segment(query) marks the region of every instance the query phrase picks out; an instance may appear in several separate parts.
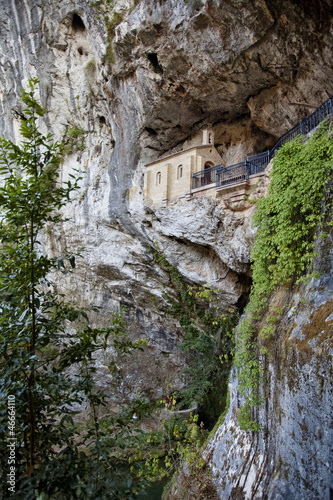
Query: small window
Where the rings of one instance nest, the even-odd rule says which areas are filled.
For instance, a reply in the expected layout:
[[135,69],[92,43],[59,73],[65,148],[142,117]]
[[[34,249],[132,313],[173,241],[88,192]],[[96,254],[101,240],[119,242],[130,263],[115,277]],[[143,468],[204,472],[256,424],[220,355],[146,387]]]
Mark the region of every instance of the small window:
[[212,135],[213,134],[209,133],[208,140],[209,144],[213,143],[212,142]]
[[178,179],[182,178],[183,174],[183,167],[184,166],[180,165],[178,167],[177,175],[177,179]]
[[161,172],[158,172],[156,176],[156,184],[157,186],[161,184]]

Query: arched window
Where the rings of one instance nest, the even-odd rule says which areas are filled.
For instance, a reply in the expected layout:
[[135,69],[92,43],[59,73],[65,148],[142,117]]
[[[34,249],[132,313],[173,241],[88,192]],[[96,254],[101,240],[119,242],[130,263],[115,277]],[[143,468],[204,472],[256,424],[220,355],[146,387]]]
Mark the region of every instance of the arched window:
[[208,139],[209,144],[213,143],[212,142],[212,134],[210,133],[209,132]]
[[183,174],[183,166],[181,165],[178,166],[177,175],[177,179],[178,179],[182,178]]
[[158,172],[156,175],[156,186],[160,185],[161,183],[161,172]]

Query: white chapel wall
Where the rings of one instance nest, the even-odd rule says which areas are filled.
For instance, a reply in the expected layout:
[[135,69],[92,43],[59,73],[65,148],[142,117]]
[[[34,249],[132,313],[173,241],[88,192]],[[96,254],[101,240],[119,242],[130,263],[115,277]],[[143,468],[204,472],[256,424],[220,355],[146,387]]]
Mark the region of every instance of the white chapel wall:
[[203,132],[201,136],[203,145],[192,147],[189,150],[183,151],[147,165],[144,182],[144,194],[147,205],[158,206],[183,197],[191,192],[192,174],[205,169],[205,163],[209,162],[213,165],[221,164],[222,160],[214,145],[209,143],[215,139],[212,131],[208,130]]

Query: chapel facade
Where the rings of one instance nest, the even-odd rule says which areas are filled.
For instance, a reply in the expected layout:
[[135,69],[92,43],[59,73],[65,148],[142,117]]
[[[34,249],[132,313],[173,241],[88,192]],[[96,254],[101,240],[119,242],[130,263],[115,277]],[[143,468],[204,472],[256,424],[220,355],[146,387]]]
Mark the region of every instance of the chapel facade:
[[146,171],[144,177],[144,191],[145,201],[147,205],[155,206],[167,206],[168,203],[177,199],[185,198],[191,196],[192,186],[192,175],[198,172],[208,170],[214,166],[222,164],[222,159],[214,145],[214,132],[210,129],[206,129],[202,131],[198,140],[198,144],[178,152],[149,163],[146,166]]

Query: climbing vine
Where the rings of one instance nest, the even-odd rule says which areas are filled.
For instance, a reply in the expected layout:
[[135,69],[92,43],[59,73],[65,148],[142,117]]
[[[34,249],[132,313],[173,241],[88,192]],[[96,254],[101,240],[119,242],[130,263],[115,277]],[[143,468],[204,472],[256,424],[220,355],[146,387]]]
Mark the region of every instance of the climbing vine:
[[[260,390],[264,374],[264,358],[268,355],[267,340],[273,338],[276,329],[274,325],[282,311],[268,311],[268,302],[271,294],[278,285],[288,285],[309,279],[315,275],[311,265],[316,254],[316,239],[325,237],[324,224],[332,210],[333,139],[331,122],[326,120],[307,142],[301,136],[281,147],[274,159],[270,185],[267,197],[259,200],[254,218],[254,226],[258,228],[252,253],[253,271],[253,284],[246,314],[239,327],[235,363],[239,370],[240,392],[246,399],[238,417],[241,428],[254,431],[259,430],[260,426],[254,417],[254,409],[264,401]],[[257,334],[259,323],[266,313],[265,325],[260,324],[260,333]]]

